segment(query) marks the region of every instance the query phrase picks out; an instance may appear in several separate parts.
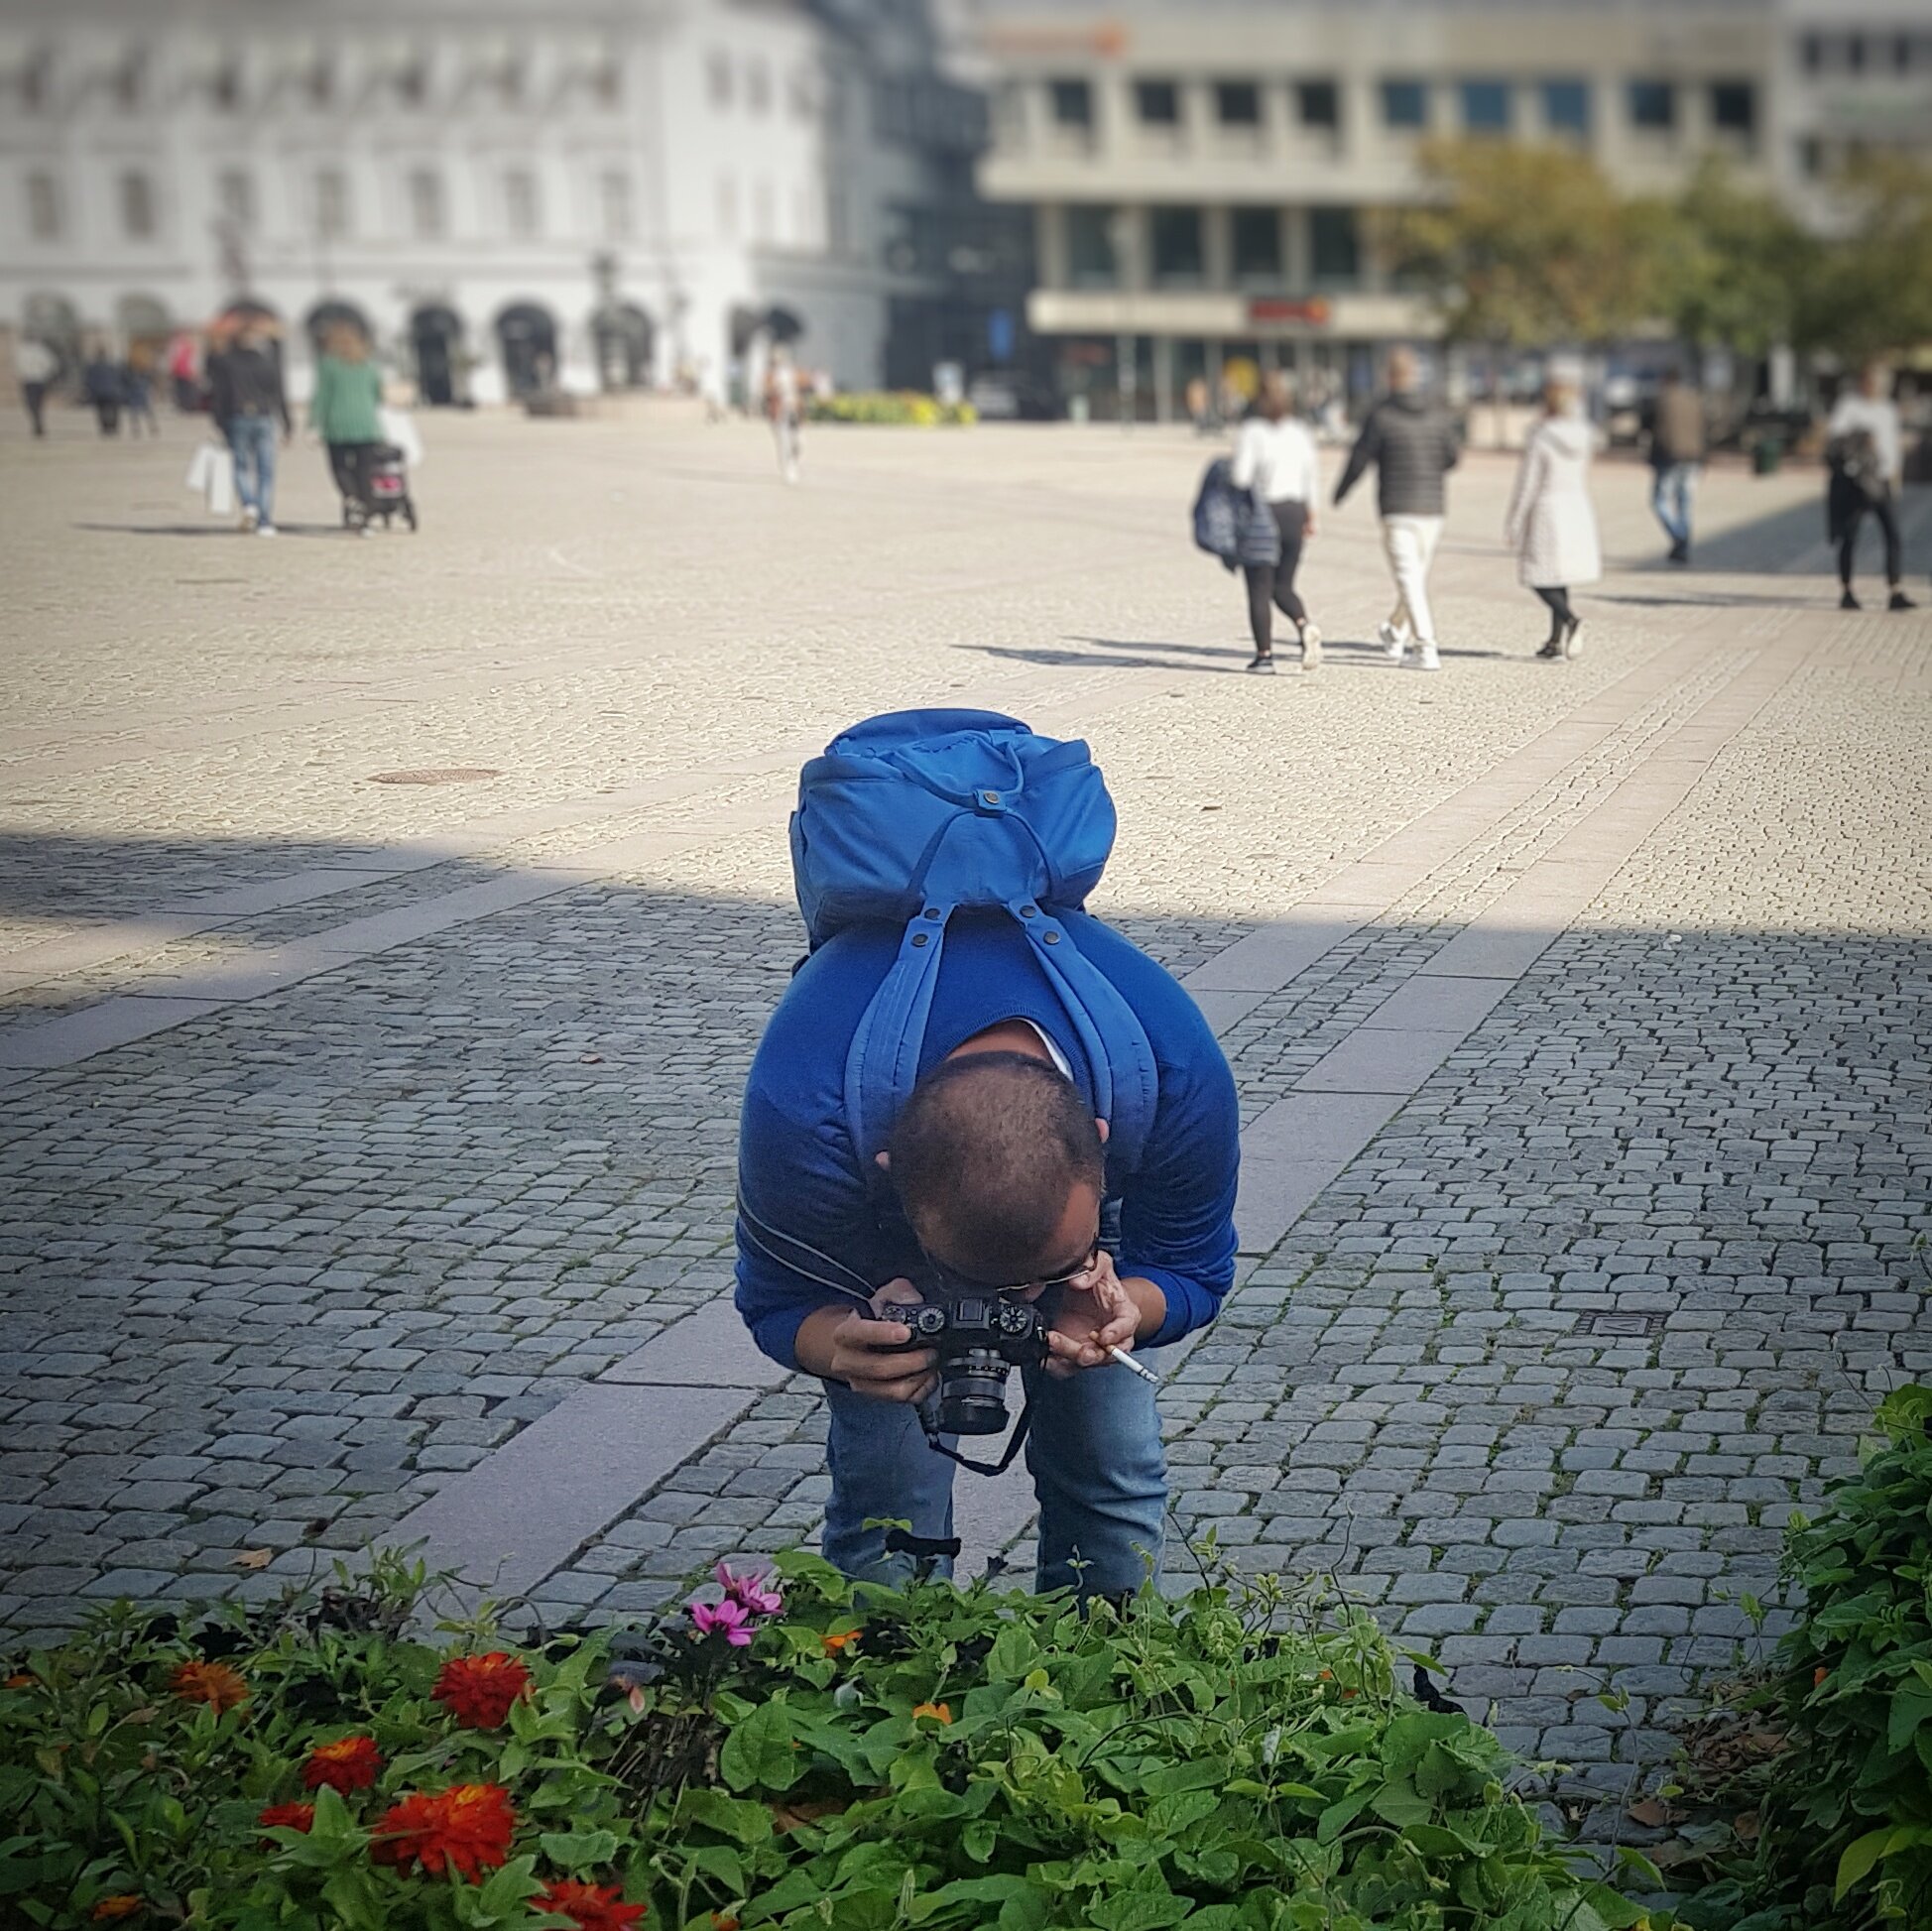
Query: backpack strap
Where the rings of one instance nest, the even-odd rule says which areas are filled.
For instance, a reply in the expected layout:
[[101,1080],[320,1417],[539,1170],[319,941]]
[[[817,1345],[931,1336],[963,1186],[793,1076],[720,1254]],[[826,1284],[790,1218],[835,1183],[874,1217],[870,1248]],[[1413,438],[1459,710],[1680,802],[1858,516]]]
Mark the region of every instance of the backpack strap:
[[[1026,934],[1045,976],[1058,997],[1092,1071],[1095,1112],[1109,1123],[1108,1165],[1116,1173],[1137,1169],[1155,1117],[1159,1074],[1146,1029],[1119,991],[1079,950],[1060,919],[1032,901],[1010,901],[1006,908]],[[934,902],[907,922],[896,959],[856,1027],[846,1062],[844,1090],[848,1128],[870,1191],[879,1173],[873,1161],[888,1139],[892,1123],[916,1081],[952,905]]]

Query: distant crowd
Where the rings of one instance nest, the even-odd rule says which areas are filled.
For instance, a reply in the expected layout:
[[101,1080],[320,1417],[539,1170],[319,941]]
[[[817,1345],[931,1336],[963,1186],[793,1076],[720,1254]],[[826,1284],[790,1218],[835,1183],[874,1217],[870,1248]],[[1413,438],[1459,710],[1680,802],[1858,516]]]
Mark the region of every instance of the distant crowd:
[[[1277,612],[1294,627],[1302,668],[1320,665],[1323,638],[1296,584],[1307,543],[1314,538],[1323,488],[1318,440],[1287,377],[1270,373],[1241,421],[1233,455],[1210,464],[1195,503],[1195,542],[1244,577],[1254,654],[1248,670],[1269,674],[1275,667],[1273,620]],[[1423,387],[1418,357],[1402,348],[1389,357],[1387,393],[1371,409],[1354,440],[1331,500],[1338,507],[1371,469],[1376,471],[1382,538],[1396,597],[1377,634],[1389,659],[1432,672],[1441,666],[1440,641],[1429,593],[1430,571],[1447,519],[1447,478],[1460,459],[1461,440],[1453,416]],[[1554,378],[1544,386],[1541,413],[1527,436],[1505,521],[1505,537],[1516,556],[1518,581],[1546,607],[1549,630],[1536,656],[1545,662],[1567,662],[1581,655],[1583,623],[1571,593],[1603,576],[1602,550],[1590,480],[1596,437],[1577,381]],[[1854,581],[1860,533],[1869,518],[1881,534],[1889,611],[1909,611],[1896,501],[1903,479],[1903,436],[1889,370],[1873,362],[1835,404],[1826,426],[1827,527],[1842,581],[1841,609],[1861,608]],[[1680,372],[1665,375],[1650,420],[1651,505],[1675,566],[1691,563],[1696,487],[1710,448],[1707,402]]]

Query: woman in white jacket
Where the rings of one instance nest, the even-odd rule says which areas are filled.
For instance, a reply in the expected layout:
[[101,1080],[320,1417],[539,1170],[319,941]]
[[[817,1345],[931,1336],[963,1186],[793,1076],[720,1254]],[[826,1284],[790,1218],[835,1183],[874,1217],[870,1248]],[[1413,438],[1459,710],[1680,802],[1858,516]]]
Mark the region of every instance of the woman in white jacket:
[[1552,618],[1549,638],[1536,656],[1553,662],[1580,656],[1580,619],[1570,605],[1569,590],[1602,577],[1602,562],[1597,521],[1588,486],[1593,431],[1580,412],[1578,391],[1573,384],[1552,380],[1544,391],[1545,413],[1527,441],[1507,518],[1507,540],[1517,552],[1519,580],[1547,604]]
[[1255,656],[1248,669],[1271,673],[1273,666],[1271,609],[1278,608],[1297,628],[1304,671],[1319,666],[1322,636],[1294,587],[1304,543],[1315,535],[1314,505],[1320,492],[1319,458],[1312,435],[1292,415],[1293,393],[1284,377],[1271,373],[1267,379],[1255,411],[1240,428],[1230,479],[1237,490],[1251,491],[1262,514],[1273,522],[1276,561],[1244,564]]

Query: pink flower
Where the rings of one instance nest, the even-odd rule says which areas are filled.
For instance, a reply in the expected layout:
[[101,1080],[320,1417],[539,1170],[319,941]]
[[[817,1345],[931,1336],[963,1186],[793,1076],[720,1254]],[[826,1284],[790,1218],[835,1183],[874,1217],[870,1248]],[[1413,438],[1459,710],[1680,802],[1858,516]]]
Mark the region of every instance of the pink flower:
[[753,1639],[750,1612],[739,1602],[728,1599],[715,1605],[693,1600],[689,1607],[693,1628],[701,1637],[721,1631],[731,1646],[749,1646]]
[[728,1600],[737,1603],[756,1616],[775,1617],[783,1613],[784,1596],[765,1574],[753,1571],[740,1575],[721,1560],[716,1566],[714,1573]]

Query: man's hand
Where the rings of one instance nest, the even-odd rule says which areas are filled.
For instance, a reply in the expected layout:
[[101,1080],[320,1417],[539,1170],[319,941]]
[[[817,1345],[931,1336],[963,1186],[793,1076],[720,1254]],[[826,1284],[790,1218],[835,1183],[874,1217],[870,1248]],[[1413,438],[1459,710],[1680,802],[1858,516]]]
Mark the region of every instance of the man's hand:
[[[921,1400],[936,1385],[934,1350],[906,1350],[912,1331],[903,1322],[869,1317],[856,1308],[830,1306],[815,1310],[799,1326],[794,1351],[800,1367],[819,1378],[843,1383],[855,1392],[875,1399],[912,1403]],[[917,1305],[921,1298],[908,1279],[899,1278],[876,1291],[872,1306],[882,1314],[893,1305]]]
[[1109,1365],[1108,1347],[1130,1348],[1138,1332],[1142,1316],[1141,1308],[1115,1269],[1112,1257],[1102,1250],[1087,1277],[1077,1285],[1070,1283],[1062,1290],[1061,1305],[1046,1336],[1050,1353],[1045,1372],[1057,1378],[1067,1378],[1077,1372]]

